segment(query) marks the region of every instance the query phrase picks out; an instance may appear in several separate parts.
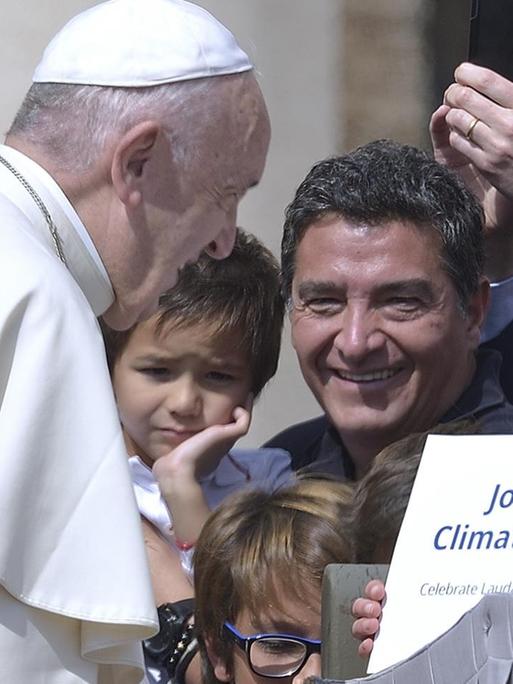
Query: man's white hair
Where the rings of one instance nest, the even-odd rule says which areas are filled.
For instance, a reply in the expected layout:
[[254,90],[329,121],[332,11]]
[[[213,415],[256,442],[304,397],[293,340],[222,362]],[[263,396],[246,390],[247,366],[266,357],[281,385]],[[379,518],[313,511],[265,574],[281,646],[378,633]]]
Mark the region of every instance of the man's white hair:
[[111,139],[122,135],[137,123],[150,119],[155,119],[161,122],[172,141],[174,158],[186,165],[191,163],[197,152],[195,143],[200,121],[203,126],[208,122],[221,81],[227,78],[247,78],[247,73],[233,76],[219,76],[143,88],[127,88],[46,83],[34,83],[29,90],[7,135],[21,137],[35,146],[43,149],[64,172],[83,172],[93,165]]

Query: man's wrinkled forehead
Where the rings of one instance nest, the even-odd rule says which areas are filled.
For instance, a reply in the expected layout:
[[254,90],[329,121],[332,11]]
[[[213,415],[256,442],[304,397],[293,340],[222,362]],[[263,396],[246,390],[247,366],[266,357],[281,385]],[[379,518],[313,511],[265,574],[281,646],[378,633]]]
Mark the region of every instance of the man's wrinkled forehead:
[[[248,189],[258,185],[263,172],[270,140],[270,124],[267,109],[261,92],[254,75],[250,73],[220,78],[215,86],[216,101],[209,102],[215,113],[204,112],[210,123],[210,134],[204,138],[204,143],[217,167],[222,169],[224,189],[231,187],[240,200]],[[208,171],[205,165],[202,171]]]
[[335,211],[328,211],[317,216],[303,225],[300,230],[297,241],[297,248],[301,247],[305,248],[303,244],[306,236],[313,237],[313,233],[316,229],[332,225],[335,229],[340,224],[353,235],[363,238],[379,237],[380,233],[387,231],[391,226],[396,225],[405,231],[415,232],[427,238],[426,242],[430,247],[429,252],[443,259],[443,243],[438,228],[427,222],[392,216],[374,220],[360,220]]
[[231,122],[230,129],[226,131],[227,136],[240,147],[242,154],[255,155],[265,155],[269,146],[271,129],[269,115],[262,92],[253,72],[249,72],[219,80],[220,92],[225,111]]
[[[417,234],[422,240],[424,247],[424,259],[426,266],[436,260],[442,269],[446,270],[446,259],[443,243],[439,232],[434,226],[424,223],[415,223],[407,220],[374,222],[355,221],[333,212],[329,212],[321,216],[304,227],[298,239],[294,265],[293,284],[301,287],[301,291],[319,290],[328,291],[336,285],[320,273],[318,277],[303,279],[301,285],[297,281],[298,268],[306,261],[315,269],[315,258],[318,248],[318,242],[315,238],[315,231],[320,228],[325,228],[329,231],[332,225],[334,233],[341,224],[349,237],[354,236],[360,239],[363,245],[360,253],[362,269],[365,265],[365,241],[367,237],[370,243],[374,238],[378,238],[394,226],[400,228],[397,234],[399,239],[408,233]],[[344,240],[336,243],[328,256],[335,269],[339,263],[342,267],[349,257],[344,251]],[[403,280],[398,272],[390,281],[390,287],[399,291]],[[408,266],[408,255],[406,252],[403,256],[405,266]],[[401,250],[402,246],[398,241],[397,250]],[[396,252],[387,246],[387,252]],[[418,281],[409,277],[408,282]],[[384,253],[382,258],[386,259],[387,253]],[[418,287],[422,286],[417,282]]]

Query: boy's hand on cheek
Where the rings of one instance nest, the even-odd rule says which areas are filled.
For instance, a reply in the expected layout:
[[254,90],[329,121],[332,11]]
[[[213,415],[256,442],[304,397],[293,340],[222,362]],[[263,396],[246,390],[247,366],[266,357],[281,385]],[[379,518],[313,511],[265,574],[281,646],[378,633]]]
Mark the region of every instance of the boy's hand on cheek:
[[245,407],[236,407],[233,412],[233,421],[225,425],[212,425],[191,437],[176,447],[169,454],[158,459],[153,466],[153,470],[163,496],[170,511],[176,538],[179,542],[195,543],[210,512],[198,479],[203,475],[213,471],[217,466],[220,460],[229,450],[237,439],[246,433],[249,427],[251,415],[251,400],[247,401]]
[[244,407],[240,406],[235,408],[233,412],[233,421],[224,425],[213,425],[194,435],[173,449],[169,454],[158,459],[153,466],[153,471],[163,493],[179,480],[192,479],[196,481],[200,477],[213,471],[217,466],[220,460],[233,446],[238,439],[246,434],[250,426],[252,398],[251,396]]

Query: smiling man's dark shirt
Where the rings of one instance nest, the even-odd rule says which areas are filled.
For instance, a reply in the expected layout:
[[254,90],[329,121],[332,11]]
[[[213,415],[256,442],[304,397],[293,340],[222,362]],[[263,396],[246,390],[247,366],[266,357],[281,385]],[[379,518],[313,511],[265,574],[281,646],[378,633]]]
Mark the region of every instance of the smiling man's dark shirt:
[[[355,479],[355,471],[353,462],[338,432],[325,415],[299,423],[283,431],[268,441],[264,446],[283,449],[291,453],[293,470],[310,473],[326,474],[345,479]],[[478,423],[478,434],[513,434],[513,406],[507,400],[499,383],[501,364],[501,355],[495,350],[481,348],[476,355],[476,370],[470,384],[451,408],[441,418],[438,422],[443,423],[465,419],[475,419]]]

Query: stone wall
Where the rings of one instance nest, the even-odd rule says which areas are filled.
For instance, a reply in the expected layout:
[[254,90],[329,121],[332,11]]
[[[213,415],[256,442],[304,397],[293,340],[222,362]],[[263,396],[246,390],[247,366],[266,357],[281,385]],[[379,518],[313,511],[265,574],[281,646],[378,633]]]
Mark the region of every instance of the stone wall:
[[426,54],[425,30],[428,12],[426,0],[387,0],[381,3],[374,0],[345,0],[345,13],[343,29],[343,54],[341,68],[342,77],[345,85],[342,100],[344,123],[342,134],[342,147],[347,149],[376,138],[386,137],[421,146],[427,146],[426,126],[430,100],[428,92],[430,85],[430,77]]

